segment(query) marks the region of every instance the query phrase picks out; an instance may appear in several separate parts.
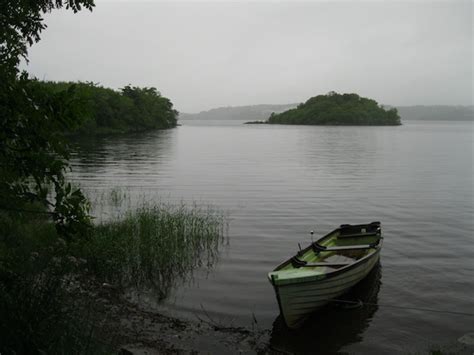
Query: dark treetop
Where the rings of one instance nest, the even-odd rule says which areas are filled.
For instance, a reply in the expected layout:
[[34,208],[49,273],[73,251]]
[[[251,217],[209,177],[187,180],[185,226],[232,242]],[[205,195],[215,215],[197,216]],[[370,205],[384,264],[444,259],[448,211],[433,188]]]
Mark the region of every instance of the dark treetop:
[[374,100],[361,97],[356,94],[340,94],[333,92],[329,92],[328,94],[315,96],[293,109],[278,114],[272,113],[266,123],[273,124],[317,125],[400,125],[400,118],[396,108],[391,108],[387,110]]

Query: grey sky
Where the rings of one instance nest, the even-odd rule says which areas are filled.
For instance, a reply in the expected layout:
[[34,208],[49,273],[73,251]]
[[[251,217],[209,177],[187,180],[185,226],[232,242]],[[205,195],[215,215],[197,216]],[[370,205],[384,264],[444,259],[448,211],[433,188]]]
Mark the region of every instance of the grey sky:
[[353,92],[373,98],[382,103],[396,105],[433,104],[472,104],[473,62],[473,7],[471,1],[408,1],[256,2],[171,2],[105,1],[97,0],[95,11],[74,14],[64,11],[56,11],[46,17],[48,26],[40,42],[31,48],[28,70],[40,79],[93,81],[109,87],[118,88],[128,84],[140,86],[154,86],[172,100],[178,110],[184,112],[195,112],[215,107],[268,103],[282,103],[301,102],[312,96],[330,91]]

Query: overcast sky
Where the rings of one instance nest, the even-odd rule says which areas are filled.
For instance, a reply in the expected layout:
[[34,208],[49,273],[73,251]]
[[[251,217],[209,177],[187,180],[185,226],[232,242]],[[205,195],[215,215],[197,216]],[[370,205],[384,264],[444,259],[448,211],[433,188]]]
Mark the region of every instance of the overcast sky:
[[154,86],[182,112],[196,112],[216,107],[270,103],[279,104],[301,102],[312,96],[330,91],[353,92],[375,99],[381,103],[395,105],[436,104],[472,105],[473,65],[473,6],[471,1],[350,1],[274,2],[268,1],[236,2],[222,1],[206,2],[113,1],[97,0],[94,11],[77,13],[58,11],[46,16],[47,29],[43,32],[42,40],[31,48],[28,71],[40,79],[60,81],[92,81],[108,87],[119,88],[130,83],[137,86]]

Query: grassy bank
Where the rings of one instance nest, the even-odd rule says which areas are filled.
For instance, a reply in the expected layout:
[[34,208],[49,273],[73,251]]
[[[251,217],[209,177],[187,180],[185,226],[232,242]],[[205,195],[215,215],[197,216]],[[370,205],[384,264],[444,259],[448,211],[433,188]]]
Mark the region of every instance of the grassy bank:
[[39,209],[34,213],[0,213],[0,333],[0,352],[4,354],[23,353],[108,352],[110,344],[101,342],[101,315],[94,314],[102,287],[106,282],[118,292],[127,287],[152,289],[160,299],[166,296],[176,281],[186,279],[196,267],[213,265],[217,257],[218,247],[225,229],[225,221],[221,213],[212,209],[181,205],[177,206],[144,204],[136,210],[127,212],[121,217],[91,227],[87,233],[68,243],[59,237],[45,210]]

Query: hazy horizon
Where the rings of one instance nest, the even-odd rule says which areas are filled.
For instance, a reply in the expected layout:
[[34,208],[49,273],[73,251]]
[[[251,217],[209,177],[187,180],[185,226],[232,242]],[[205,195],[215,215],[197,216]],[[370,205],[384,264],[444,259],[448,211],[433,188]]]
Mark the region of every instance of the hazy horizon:
[[308,2],[159,2],[99,1],[93,12],[83,11],[76,14],[62,10],[44,16],[49,27],[43,32],[41,41],[30,48],[28,71],[40,79],[59,81],[92,81],[107,87],[118,88],[130,84],[136,86],[154,86],[174,103],[176,110],[183,112],[199,112],[218,107],[297,103],[306,101],[309,97],[331,91],[354,92],[387,105],[399,106],[422,105],[473,105],[472,87],[473,73],[472,52],[473,34],[472,29],[473,7],[470,1],[430,1],[408,2],[404,1]]
[[[179,114],[188,114],[192,115],[206,112],[215,110],[226,109],[242,108],[246,107],[269,106],[284,106],[297,105],[307,100],[299,102],[287,103],[260,103],[249,105],[229,105],[213,107],[203,110],[198,111],[200,112],[185,112],[180,111]],[[460,105],[444,105],[440,104],[426,105],[415,104],[411,105],[388,105],[381,102],[378,103],[386,107],[396,107],[394,108],[402,107],[406,108],[427,107],[432,107],[461,108],[474,108],[474,104]]]

